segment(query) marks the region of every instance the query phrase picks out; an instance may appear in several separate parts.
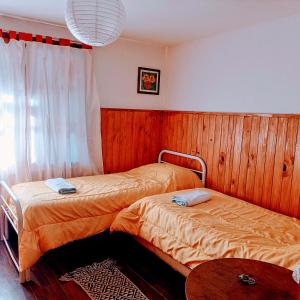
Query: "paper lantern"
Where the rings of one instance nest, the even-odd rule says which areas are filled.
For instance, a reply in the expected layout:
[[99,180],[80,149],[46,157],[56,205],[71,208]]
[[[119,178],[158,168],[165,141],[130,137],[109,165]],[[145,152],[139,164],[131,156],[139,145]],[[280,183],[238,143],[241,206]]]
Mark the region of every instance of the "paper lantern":
[[105,46],[115,41],[121,34],[124,28],[126,18],[126,14],[124,6],[121,0],[67,0],[67,4],[65,16],[67,26],[72,34],[80,41],[88,45],[95,46]]

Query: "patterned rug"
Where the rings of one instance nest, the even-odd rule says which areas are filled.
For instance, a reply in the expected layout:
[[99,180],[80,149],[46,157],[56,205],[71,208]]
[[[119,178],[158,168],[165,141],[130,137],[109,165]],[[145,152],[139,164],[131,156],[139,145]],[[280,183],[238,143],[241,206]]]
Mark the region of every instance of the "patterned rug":
[[83,289],[89,296],[93,300],[149,300],[118,268],[115,261],[110,259],[108,259],[100,263],[94,263],[88,266],[79,268],[72,272],[66,274],[59,279],[62,281],[74,281],[83,288]]

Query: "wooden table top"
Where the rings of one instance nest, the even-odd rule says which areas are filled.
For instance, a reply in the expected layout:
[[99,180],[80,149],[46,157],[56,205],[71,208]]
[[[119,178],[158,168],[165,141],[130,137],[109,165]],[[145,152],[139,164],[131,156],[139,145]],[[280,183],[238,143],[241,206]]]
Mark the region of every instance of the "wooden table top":
[[[229,259],[220,259],[214,260],[201,264],[193,270],[187,278],[185,287],[187,300],[205,299],[220,300],[230,299],[239,300],[247,299],[248,300],[277,300],[282,299],[287,300],[292,299],[300,300],[300,286],[292,279],[292,271],[275,265],[259,261],[244,259],[227,258]],[[239,274],[247,274],[256,280],[256,285],[246,285],[240,282]]]

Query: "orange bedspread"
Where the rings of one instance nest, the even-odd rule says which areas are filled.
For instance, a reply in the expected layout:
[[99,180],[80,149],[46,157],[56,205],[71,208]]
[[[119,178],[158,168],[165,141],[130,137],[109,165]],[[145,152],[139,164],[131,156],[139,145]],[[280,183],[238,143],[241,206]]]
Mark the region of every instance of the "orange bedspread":
[[121,212],[114,221],[111,227],[111,231],[122,231],[140,237],[149,242],[187,267],[193,268],[206,261],[219,258],[245,258],[259,260],[279,265],[291,269],[300,262],[300,220],[282,215],[211,190],[205,189],[212,193],[212,199],[207,202],[191,207],[181,207],[172,203],[171,199],[174,194],[182,193],[185,191],[147,197],[135,203]]
[[101,232],[108,229],[119,211],[136,201],[146,196],[201,186],[201,182],[195,173],[187,169],[169,164],[153,164],[137,168],[127,172],[115,174],[83,177],[68,179],[77,189],[77,194],[61,195],[49,189],[43,181],[19,184],[12,187],[13,191],[20,200],[23,216],[23,231],[20,236],[19,251],[19,258],[20,270],[22,271],[32,266],[44,252],[74,240],[84,238]]

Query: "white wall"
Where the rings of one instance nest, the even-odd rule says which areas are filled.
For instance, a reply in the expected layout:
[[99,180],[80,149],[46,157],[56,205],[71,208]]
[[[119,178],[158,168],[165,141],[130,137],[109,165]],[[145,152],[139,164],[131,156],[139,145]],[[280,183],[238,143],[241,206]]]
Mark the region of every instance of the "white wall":
[[[94,48],[93,52],[97,83],[102,107],[184,110],[274,113],[300,113],[300,16],[294,16],[271,22],[176,46],[166,49],[162,46],[121,39],[109,46],[102,48]],[[0,28],[29,32],[65,38],[73,38],[66,28],[57,27],[36,23],[26,22],[0,16]],[[161,92],[160,96],[137,94],[137,70],[139,66],[161,69]]]
[[300,16],[294,16],[283,19],[279,19],[271,23],[266,23],[232,32],[192,42],[169,48],[168,55],[168,75],[169,95],[166,105],[167,109],[182,110],[209,111],[279,113],[300,113]]
[[[102,107],[119,108],[159,109],[164,108],[164,102],[167,94],[165,64],[165,48],[158,45],[149,45],[144,43],[120,39],[118,41],[104,48],[95,48],[94,53],[94,58],[96,75],[101,104]],[[147,67],[161,70],[161,88],[159,96],[153,95],[137,94],[137,85],[138,67]]]

